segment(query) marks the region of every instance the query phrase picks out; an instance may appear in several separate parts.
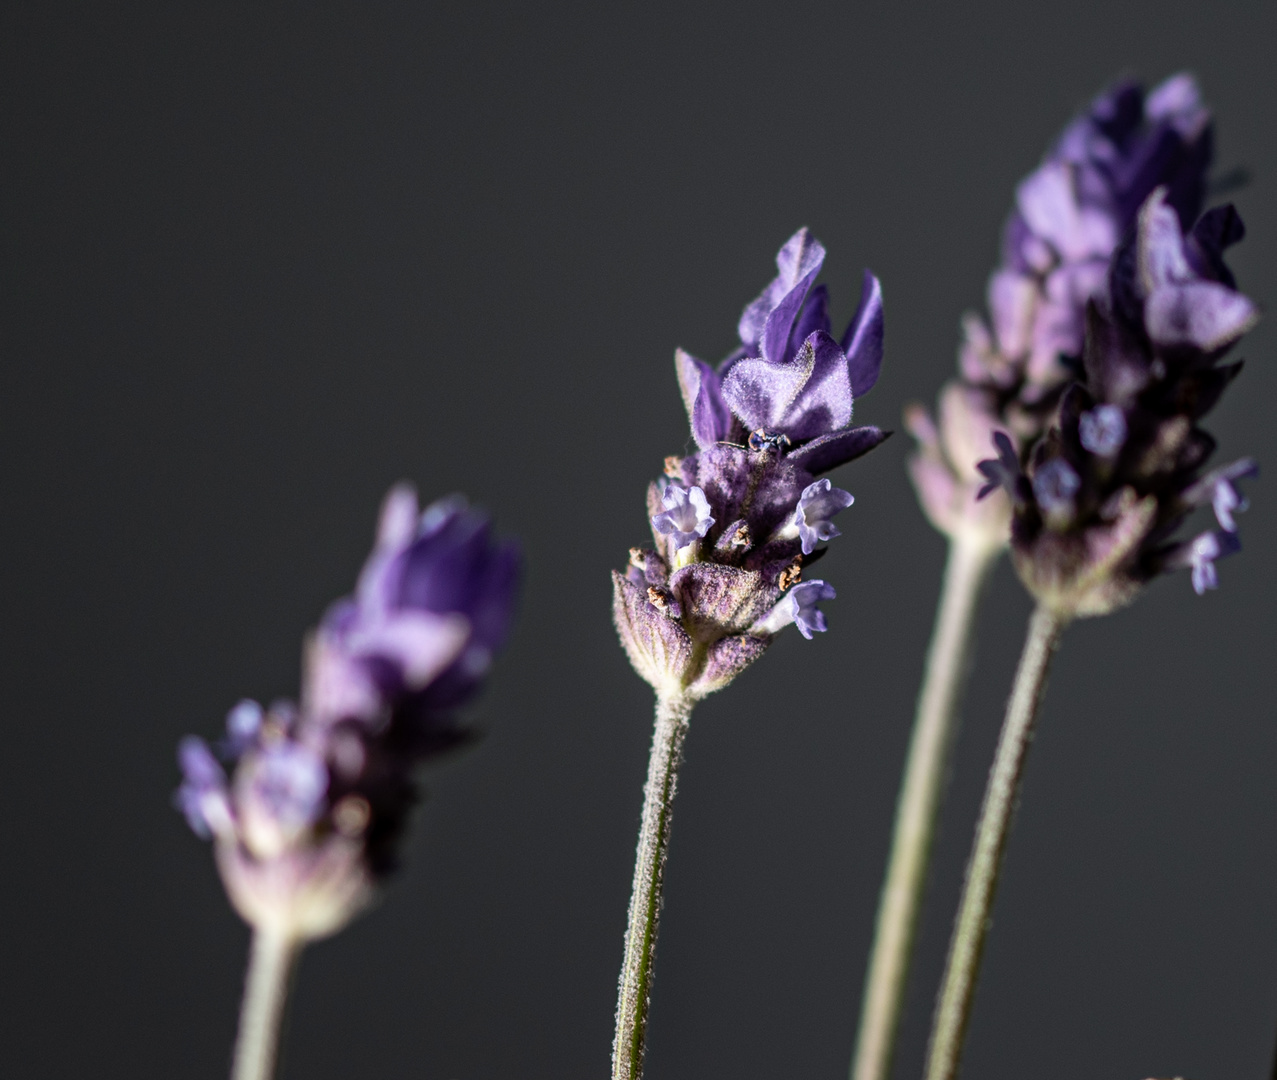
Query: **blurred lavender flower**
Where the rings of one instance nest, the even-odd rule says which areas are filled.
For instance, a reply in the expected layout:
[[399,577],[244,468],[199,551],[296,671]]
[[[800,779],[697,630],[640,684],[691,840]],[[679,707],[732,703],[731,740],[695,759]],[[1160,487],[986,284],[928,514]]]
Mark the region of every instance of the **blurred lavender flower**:
[[[958,377],[941,392],[938,424],[917,404],[906,411],[906,424],[920,444],[910,466],[922,505],[935,526],[946,534],[967,533],[999,547],[1006,542],[1010,507],[1001,497],[977,505],[974,495],[981,482],[974,466],[986,453],[992,431],[1008,432],[1020,454],[1047,426],[1065,385],[1078,374],[1084,339],[1086,303],[1103,286],[1110,256],[1133,225],[1139,207],[1159,185],[1182,225],[1192,224],[1200,212],[1213,145],[1210,115],[1191,76],[1179,73],[1146,94],[1138,84],[1124,80],[1097,98],[1086,112],[1067,127],[1041,165],[1020,183],[1003,238],[1002,264],[990,279],[987,296],[989,320],[973,314],[965,318]],[[1092,414],[1083,431],[1101,455],[1114,453],[1124,434],[1117,413]]]
[[[1137,231],[1115,252],[1105,286],[1090,305],[1083,381],[1070,386],[1062,398],[1058,422],[1032,450],[1025,478],[1002,462],[984,462],[980,469],[1006,486],[1013,504],[1012,551],[1019,574],[1038,600],[1065,616],[1100,614],[1127,603],[1147,580],[1165,570],[1192,568],[1192,585],[1199,594],[1218,585],[1215,561],[1240,549],[1234,513],[1247,506],[1236,483],[1257,473],[1255,462],[1244,458],[1199,477],[1216,442],[1196,424],[1240,371],[1241,362],[1219,365],[1225,353],[1259,318],[1256,305],[1236,289],[1221,253],[1244,235],[1242,223],[1231,205],[1212,209],[1185,235],[1167,189],[1158,188],[1140,211]],[[1193,509],[1211,504],[1220,527],[1183,542],[1171,538]]]
[[285,700],[265,709],[252,700],[238,703],[227,716],[227,738],[218,746],[230,776],[204,740],[188,736],[178,748],[184,780],[174,799],[197,834],[214,838],[221,877],[237,910],[253,926],[300,942],[335,933],[372,899],[378,882],[395,866],[395,842],[416,795],[410,772],[417,763],[466,737],[453,711],[474,693],[508,630],[517,588],[518,556],[513,543],[493,541],[488,519],[456,496],[419,511],[413,490],[400,485],[385,500],[375,547],[361,574],[355,595],[332,606],[308,644],[300,709]]
[[839,340],[832,337],[825,286],[812,287],[824,261],[824,248],[802,228],[784,245],[777,257],[778,275],[743,313],[738,327],[741,345],[716,368],[679,350],[675,366],[698,452],[666,461],[667,482],[649,487],[648,500],[655,549],[634,549],[626,575],[615,574],[614,619],[633,665],[662,695],[700,697],[725,685],[763,652],[777,630],[795,621],[805,636],[825,629],[825,618],[810,604],[835,595],[828,585],[800,593],[812,601],[800,608],[783,595],[800,581],[803,564],[824,553],[817,545],[840,534],[830,519],[853,502],[851,495],[814,476],[870,451],[888,436],[880,428],[851,426],[854,398],[872,389],[881,367],[883,339],[882,291],[876,279],[866,271],[858,310]]

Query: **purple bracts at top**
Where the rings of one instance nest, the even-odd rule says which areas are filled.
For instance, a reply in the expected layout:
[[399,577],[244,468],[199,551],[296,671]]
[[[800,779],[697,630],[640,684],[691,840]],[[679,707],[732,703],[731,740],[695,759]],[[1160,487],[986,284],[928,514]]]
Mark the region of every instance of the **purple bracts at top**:
[[283,700],[265,710],[254,701],[241,701],[227,714],[227,736],[217,747],[226,769],[202,739],[186,738],[178,750],[184,781],[174,800],[198,834],[215,838],[220,872],[236,908],[254,926],[272,925],[304,938],[322,936],[338,929],[371,898],[376,884],[395,864],[394,843],[416,794],[410,773],[416,763],[464,737],[453,711],[476,691],[508,631],[517,587],[519,557],[513,543],[493,541],[489,520],[455,496],[420,511],[413,490],[402,485],[391,491],[383,507],[375,547],[361,573],[355,595],[332,606],[308,645],[300,707]]
[[720,442],[743,443],[750,432],[760,431],[771,437],[783,436],[814,472],[825,471],[866,452],[887,436],[874,427],[850,428],[854,399],[870,390],[877,381],[883,354],[883,313],[881,288],[876,278],[866,270],[858,310],[839,341],[833,338],[825,286],[812,287],[823,265],[826,250],[802,228],[782,248],[777,257],[778,275],[745,310],[738,327],[741,345],[716,368],[678,349],[676,367],[694,438],[702,451]]
[[801,582],[803,565],[825,554],[821,544],[840,535],[831,519],[854,502],[851,494],[814,475],[867,453],[888,436],[880,428],[850,426],[855,398],[872,388],[880,371],[883,345],[882,291],[876,279],[866,271],[859,308],[840,340],[832,337],[826,288],[813,284],[825,260],[825,249],[802,228],[784,246],[777,257],[778,275],[746,309],[737,326],[741,345],[716,368],[678,349],[675,369],[698,452],[666,459],[666,482],[649,486],[648,505],[654,548],[633,548],[626,574],[614,574],[614,621],[634,668],[665,697],[699,698],[724,686],[762,654],[776,633],[793,623],[806,638],[827,629],[818,602],[835,598],[834,588],[821,581]]
[[[1257,473],[1248,457],[1201,475],[1216,441],[1197,425],[1240,371],[1241,363],[1221,364],[1224,354],[1258,320],[1257,306],[1237,289],[1223,259],[1223,249],[1241,238],[1245,230],[1231,205],[1210,210],[1185,234],[1167,191],[1158,188],[1141,207],[1137,231],[1113,255],[1104,287],[1089,307],[1083,381],[1072,383],[1062,397],[1056,424],[1032,447],[1025,470],[1008,454],[1004,435],[998,445],[1000,459],[980,465],[986,476],[1005,486],[1013,506],[1012,555],[1021,578],[1039,600],[1068,615],[1102,614],[1129,601],[1146,581],[1164,571],[1190,567],[1193,587],[1199,594],[1218,585],[1217,560],[1240,549],[1235,514],[1247,505],[1236,483]],[[1208,505],[1214,510],[1220,529],[1178,542],[1173,535],[1196,508]]]
[[[974,465],[987,454],[989,428],[1010,434],[1018,454],[1043,433],[1066,385],[1080,370],[1088,301],[1104,287],[1110,256],[1134,225],[1138,209],[1158,186],[1183,227],[1193,224],[1200,212],[1213,145],[1210,115],[1191,76],[1180,73],[1147,93],[1135,82],[1122,81],[1103,94],[1063,132],[1040,166],[1017,186],[1014,206],[1004,230],[1001,265],[990,278],[987,294],[988,319],[968,314],[959,359],[961,393],[946,393],[938,426],[918,407],[911,407],[907,422],[921,445],[910,466],[924,508],[936,526],[950,535],[974,531],[992,544],[1005,543],[1009,510],[1001,498],[976,507],[974,496],[982,483]],[[1110,414],[1088,420],[1088,434],[1115,454],[1119,433]]]

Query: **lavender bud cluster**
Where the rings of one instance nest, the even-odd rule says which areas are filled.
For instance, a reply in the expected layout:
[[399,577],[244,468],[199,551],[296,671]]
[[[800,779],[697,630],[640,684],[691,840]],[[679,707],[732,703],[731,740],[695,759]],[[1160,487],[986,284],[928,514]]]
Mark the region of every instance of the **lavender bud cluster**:
[[634,668],[663,696],[697,699],[724,686],[765,651],[775,634],[792,622],[806,638],[827,628],[819,603],[835,597],[835,589],[821,580],[802,580],[803,570],[826,551],[819,545],[839,535],[833,516],[852,504],[852,496],[816,476],[870,451],[888,436],[875,426],[851,427],[854,399],[870,390],[879,376],[883,346],[882,292],[877,279],[866,271],[858,310],[841,338],[833,338],[826,287],[813,285],[825,259],[825,249],[802,228],[783,246],[777,257],[778,275],[745,310],[737,327],[741,345],[716,367],[678,350],[676,368],[697,452],[665,459],[665,476],[647,492],[654,547],[632,549],[626,573],[614,573],[614,621]]
[[219,870],[233,904],[248,923],[306,941],[336,932],[373,898],[377,885],[396,864],[396,841],[416,796],[412,767],[466,738],[455,711],[477,691],[510,623],[519,576],[519,556],[513,543],[493,541],[489,520],[458,496],[438,501],[420,512],[414,491],[402,485],[392,490],[384,503],[375,547],[362,571],[355,594],[332,606],[307,644],[301,703],[278,702],[265,709],[254,701],[241,701],[228,714],[225,738],[215,746],[190,736],[178,748],[184,780],[175,798],[195,833],[214,840]]
[[[1067,616],[1101,614],[1127,603],[1147,580],[1165,571],[1188,567],[1197,593],[1217,586],[1216,560],[1240,549],[1235,512],[1246,508],[1237,481],[1256,474],[1256,464],[1245,458],[1203,474],[1216,441],[1198,425],[1242,367],[1220,361],[1259,317],[1255,303],[1239,292],[1222,256],[1225,248],[1243,238],[1243,223],[1231,205],[1209,210],[1186,235],[1167,189],[1157,189],[1142,206],[1136,231],[1115,252],[1103,287],[1089,306],[1083,379],[1070,385],[1061,398],[1057,422],[1030,451],[1026,469],[1005,433],[997,435],[998,458],[979,465],[988,482],[981,495],[1001,486],[1013,504],[1012,555],[1020,576],[1037,599]],[[1185,541],[1173,536],[1195,508],[1210,505],[1218,526]]]
[[1097,98],[1086,112],[1069,125],[1039,167],[1019,184],[1013,209],[1005,227],[1001,264],[990,278],[987,293],[988,319],[971,313],[964,320],[964,338],[959,355],[959,375],[941,390],[937,421],[917,404],[906,410],[906,424],[920,446],[911,461],[911,473],[925,512],[937,528],[948,535],[971,534],[994,546],[1005,543],[1010,509],[1002,498],[977,503],[974,497],[983,480],[975,469],[996,430],[1006,434],[1019,455],[1044,432],[1068,383],[1079,375],[1088,301],[1103,287],[1111,255],[1134,224],[1140,206],[1158,186],[1183,223],[1191,223],[1200,214],[1213,147],[1211,119],[1192,77],[1179,73],[1147,93],[1135,82],[1123,81]]

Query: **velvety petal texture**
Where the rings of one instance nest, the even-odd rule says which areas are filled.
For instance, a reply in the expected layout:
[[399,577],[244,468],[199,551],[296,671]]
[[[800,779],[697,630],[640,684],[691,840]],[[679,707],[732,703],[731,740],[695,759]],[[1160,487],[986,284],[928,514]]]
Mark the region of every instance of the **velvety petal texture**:
[[815,284],[826,250],[801,228],[777,255],[777,276],[745,310],[737,327],[742,345],[715,369],[681,349],[675,355],[676,374],[698,452],[665,460],[665,479],[648,487],[647,504],[654,548],[633,548],[625,572],[613,574],[614,622],[633,667],[661,696],[698,698],[725,686],[763,653],[775,633],[792,624],[807,638],[827,628],[818,604],[835,596],[833,587],[823,582],[802,582],[803,565],[825,554],[823,545],[841,534],[832,518],[853,503],[852,495],[816,475],[866,454],[890,434],[874,426],[850,427],[855,395],[869,392],[878,379],[883,355],[883,303],[880,282],[866,271],[857,312],[839,340],[832,335],[827,288]]

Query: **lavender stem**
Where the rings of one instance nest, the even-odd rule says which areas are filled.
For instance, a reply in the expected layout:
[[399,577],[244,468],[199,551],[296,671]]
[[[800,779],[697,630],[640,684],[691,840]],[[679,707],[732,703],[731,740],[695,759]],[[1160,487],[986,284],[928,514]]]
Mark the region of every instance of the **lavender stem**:
[[880,899],[875,936],[864,991],[858,1039],[851,1072],[852,1080],[888,1080],[920,908],[928,874],[930,851],[957,718],[957,707],[966,673],[978,598],[1003,545],[959,533],[950,542],[948,559],[897,808],[890,857]]
[[959,1067],[993,902],[1028,750],[1046,682],[1050,662],[1068,619],[1041,603],[1032,614],[986,790],[967,871],[933,1023],[928,1059],[924,1074],[926,1080],[954,1080]]
[[654,956],[677,775],[692,706],[689,698],[658,696],[655,723],[637,851],[623,962],[619,984],[612,1072],[613,1080],[639,1080],[642,1072]]
[[254,932],[232,1070],[232,1080],[270,1080],[274,1072],[279,1034],[293,966],[302,944],[293,936],[277,931],[259,929]]

